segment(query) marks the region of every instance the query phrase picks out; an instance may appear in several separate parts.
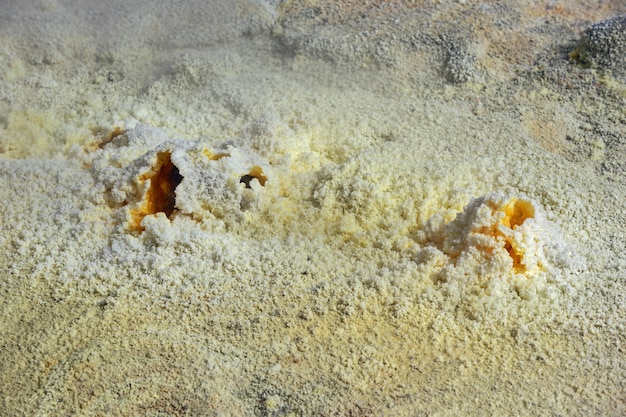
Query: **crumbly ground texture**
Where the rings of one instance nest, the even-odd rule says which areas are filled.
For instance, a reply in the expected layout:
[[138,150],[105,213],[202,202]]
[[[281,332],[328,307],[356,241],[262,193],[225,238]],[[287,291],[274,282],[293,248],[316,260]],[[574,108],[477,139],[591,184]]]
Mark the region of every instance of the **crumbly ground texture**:
[[621,1],[602,1],[254,0],[129,1],[5,0],[0,6],[0,290],[0,414],[4,416],[485,416],[626,416],[626,216],[626,78],[624,74],[626,7]]

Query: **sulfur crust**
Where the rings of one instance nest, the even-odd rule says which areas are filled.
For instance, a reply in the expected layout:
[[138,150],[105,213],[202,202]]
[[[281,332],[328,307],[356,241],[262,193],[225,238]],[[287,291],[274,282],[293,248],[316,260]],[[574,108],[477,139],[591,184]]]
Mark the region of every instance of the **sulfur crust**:
[[584,24],[623,11],[620,5],[538,5],[531,2],[361,2],[195,1],[173,5],[142,1],[73,4],[60,0],[52,2],[7,2],[0,11],[0,194],[4,200],[0,221],[0,346],[0,415],[398,415],[623,415],[625,282],[624,159],[620,81],[572,63],[554,50]]

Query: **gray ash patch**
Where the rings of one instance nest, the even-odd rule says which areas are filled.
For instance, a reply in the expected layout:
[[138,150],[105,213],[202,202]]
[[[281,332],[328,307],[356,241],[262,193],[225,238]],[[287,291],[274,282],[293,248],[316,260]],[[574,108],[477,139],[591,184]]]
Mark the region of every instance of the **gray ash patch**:
[[585,64],[594,67],[611,69],[620,75],[626,75],[626,16],[620,16],[602,21],[595,24],[585,31],[580,40],[574,55],[578,54],[579,60]]
[[476,77],[476,56],[471,52],[468,44],[459,36],[441,36],[440,41],[444,54],[443,66],[442,71],[443,75],[448,82],[455,84],[461,84],[470,81]]

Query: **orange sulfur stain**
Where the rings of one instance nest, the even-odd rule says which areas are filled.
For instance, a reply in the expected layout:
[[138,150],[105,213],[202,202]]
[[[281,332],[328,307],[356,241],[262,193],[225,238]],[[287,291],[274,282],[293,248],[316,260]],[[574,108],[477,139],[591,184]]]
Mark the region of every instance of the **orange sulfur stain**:
[[170,152],[162,152],[157,154],[157,162],[151,171],[141,176],[139,182],[144,182],[150,179],[150,186],[146,193],[143,203],[141,206],[131,211],[132,220],[131,227],[133,230],[144,231],[140,223],[145,216],[162,212],[169,218],[174,211],[176,204],[175,188],[179,185],[183,178],[178,169],[172,162]]
[[254,166],[248,174],[241,177],[239,182],[245,184],[246,188],[251,188],[250,183],[255,177],[259,182],[261,186],[265,186],[267,179],[260,166]]

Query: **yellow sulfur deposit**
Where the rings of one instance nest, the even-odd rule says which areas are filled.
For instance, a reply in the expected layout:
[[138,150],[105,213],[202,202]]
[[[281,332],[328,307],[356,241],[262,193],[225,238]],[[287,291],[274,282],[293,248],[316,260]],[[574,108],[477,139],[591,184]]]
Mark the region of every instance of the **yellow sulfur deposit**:
[[514,230],[528,219],[534,217],[535,211],[531,202],[525,200],[512,198],[505,206],[498,210],[504,213],[504,217],[500,220],[500,224],[496,229],[496,236],[501,236],[505,239],[505,244],[504,248],[508,251],[513,261],[513,267],[516,273],[522,273],[527,272],[526,266],[522,262],[524,251],[508,231]]
[[527,220],[535,217],[535,208],[532,202],[525,199],[513,197],[507,203],[496,206],[492,217],[497,220],[484,234],[491,236],[498,242],[504,241],[504,248],[508,253],[512,261],[512,266],[515,273],[522,274],[529,272],[529,267],[525,258],[527,247],[522,238],[523,234],[520,234],[518,230]]
[[501,224],[512,229],[523,224],[528,218],[533,218],[535,214],[535,210],[531,202],[525,200],[513,198],[499,211],[505,212],[505,217],[501,220]]
[[228,153],[214,153],[207,149],[206,148],[203,152],[204,155],[212,161],[219,160],[225,157],[229,157],[231,155]]
[[550,259],[562,256],[555,253],[555,248],[565,247],[560,238],[559,233],[551,223],[545,218],[545,214],[539,204],[530,199],[498,193],[494,193],[472,200],[454,220],[446,225],[443,234],[443,240],[440,244],[436,233],[431,238],[442,250],[456,267],[475,269],[483,271],[478,273],[484,281],[496,276],[509,276],[511,272],[528,276],[545,269],[551,263]]

